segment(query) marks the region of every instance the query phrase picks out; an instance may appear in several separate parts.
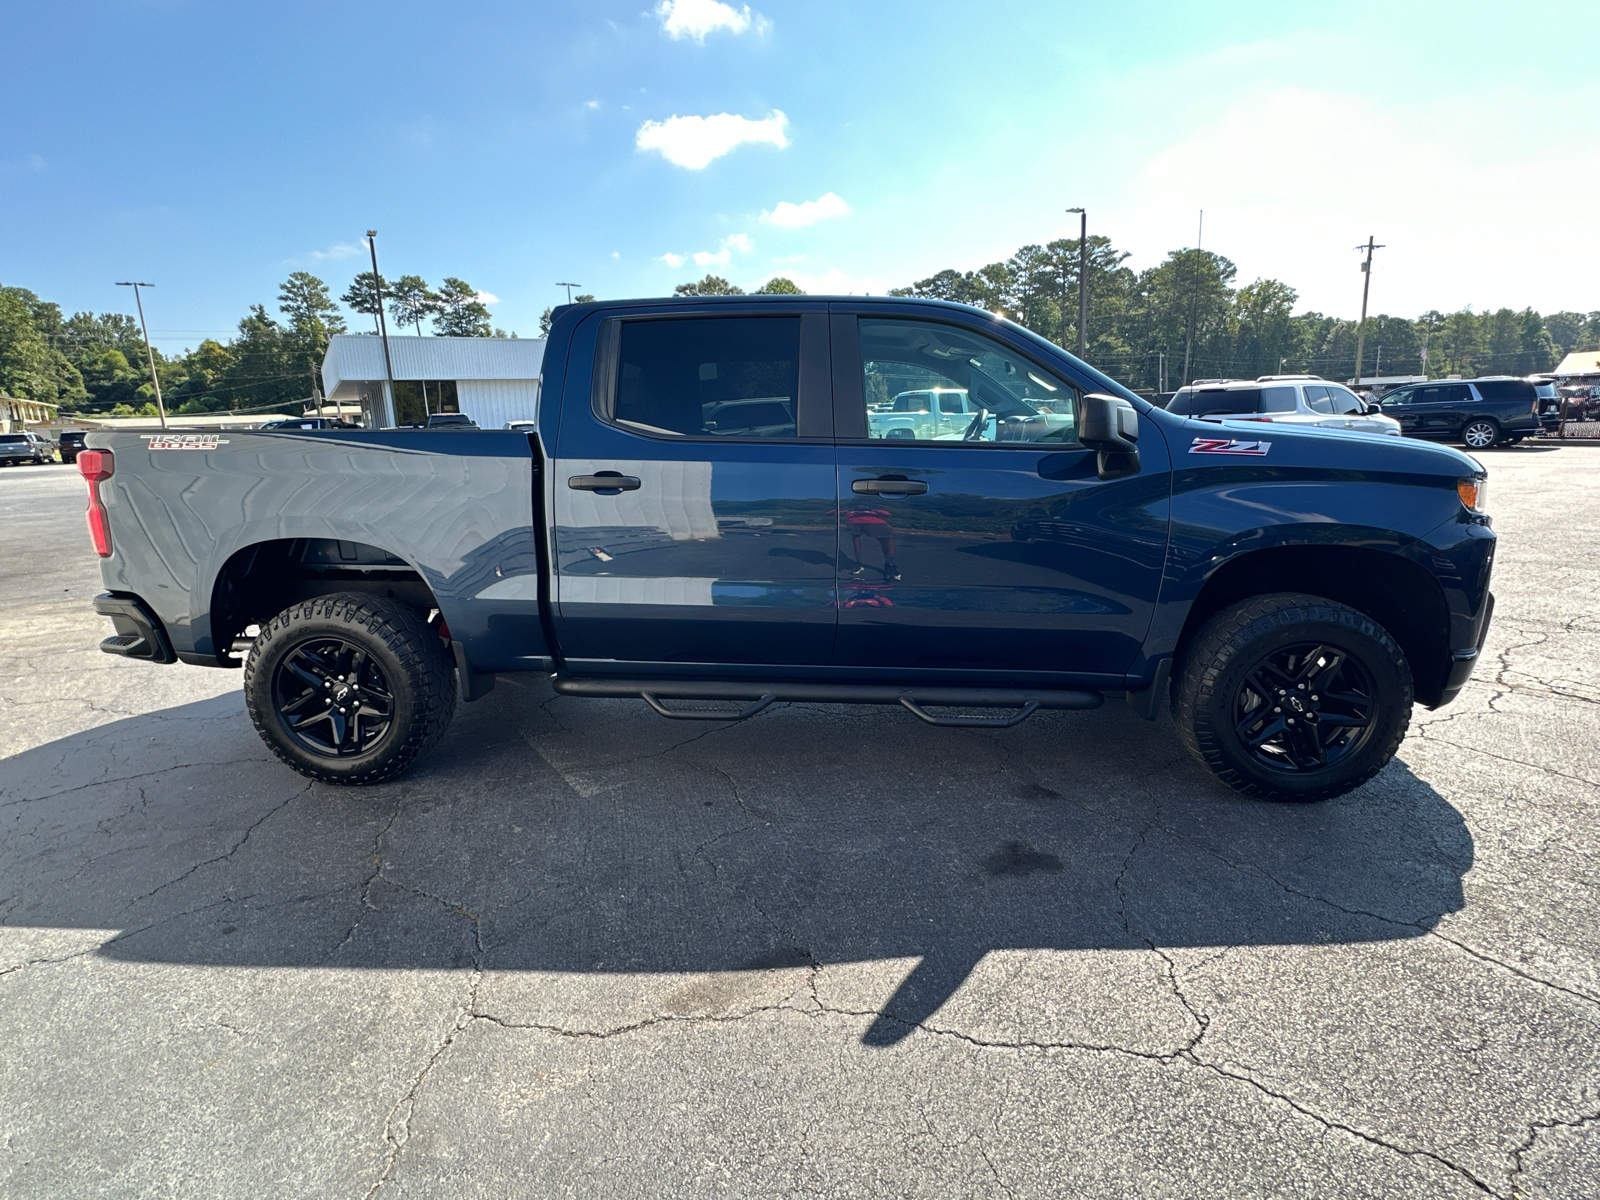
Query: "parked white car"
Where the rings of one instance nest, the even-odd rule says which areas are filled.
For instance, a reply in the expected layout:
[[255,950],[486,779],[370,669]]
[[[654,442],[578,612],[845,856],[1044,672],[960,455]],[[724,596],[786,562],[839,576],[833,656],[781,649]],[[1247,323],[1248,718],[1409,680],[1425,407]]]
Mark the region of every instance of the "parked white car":
[[1340,429],[1401,436],[1400,422],[1382,415],[1345,386],[1313,376],[1265,376],[1255,380],[1196,384],[1178,390],[1166,407],[1169,412],[1205,420],[1266,422]]

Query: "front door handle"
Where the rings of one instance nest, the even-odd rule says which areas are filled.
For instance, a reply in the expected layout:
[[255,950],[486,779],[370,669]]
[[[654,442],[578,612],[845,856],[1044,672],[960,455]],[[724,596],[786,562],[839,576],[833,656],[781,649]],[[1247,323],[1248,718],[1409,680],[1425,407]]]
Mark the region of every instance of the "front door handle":
[[881,494],[900,495],[924,495],[928,489],[927,484],[922,481],[889,476],[875,479],[858,479],[852,482],[852,491],[859,494],[877,495]]
[[640,489],[641,482],[638,477],[623,475],[617,472],[602,472],[591,475],[570,476],[568,483],[572,490],[583,490],[611,494]]

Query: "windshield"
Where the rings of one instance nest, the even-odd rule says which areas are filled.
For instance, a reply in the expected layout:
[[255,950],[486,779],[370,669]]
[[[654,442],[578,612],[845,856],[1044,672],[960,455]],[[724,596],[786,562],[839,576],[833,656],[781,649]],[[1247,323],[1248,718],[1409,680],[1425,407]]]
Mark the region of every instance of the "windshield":
[[0,443],[26,443],[27,439],[26,435],[22,434],[0,434]]

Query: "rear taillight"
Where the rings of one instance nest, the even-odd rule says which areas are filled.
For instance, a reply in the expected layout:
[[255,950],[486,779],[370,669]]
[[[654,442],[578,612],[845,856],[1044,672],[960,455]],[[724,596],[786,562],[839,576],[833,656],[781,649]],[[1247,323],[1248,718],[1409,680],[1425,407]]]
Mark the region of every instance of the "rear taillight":
[[108,518],[99,489],[100,482],[112,476],[114,468],[112,452],[86,449],[79,452],[76,462],[79,472],[87,482],[89,494],[87,514],[88,527],[96,553],[101,557],[109,557],[112,553]]

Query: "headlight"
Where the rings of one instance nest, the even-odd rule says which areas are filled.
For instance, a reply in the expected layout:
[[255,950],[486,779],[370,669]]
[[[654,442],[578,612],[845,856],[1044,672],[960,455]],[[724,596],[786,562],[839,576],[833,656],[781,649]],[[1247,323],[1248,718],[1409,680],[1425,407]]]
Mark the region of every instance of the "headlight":
[[1487,488],[1487,478],[1458,479],[1457,488],[1458,494],[1462,502],[1467,508],[1480,512],[1486,512]]

